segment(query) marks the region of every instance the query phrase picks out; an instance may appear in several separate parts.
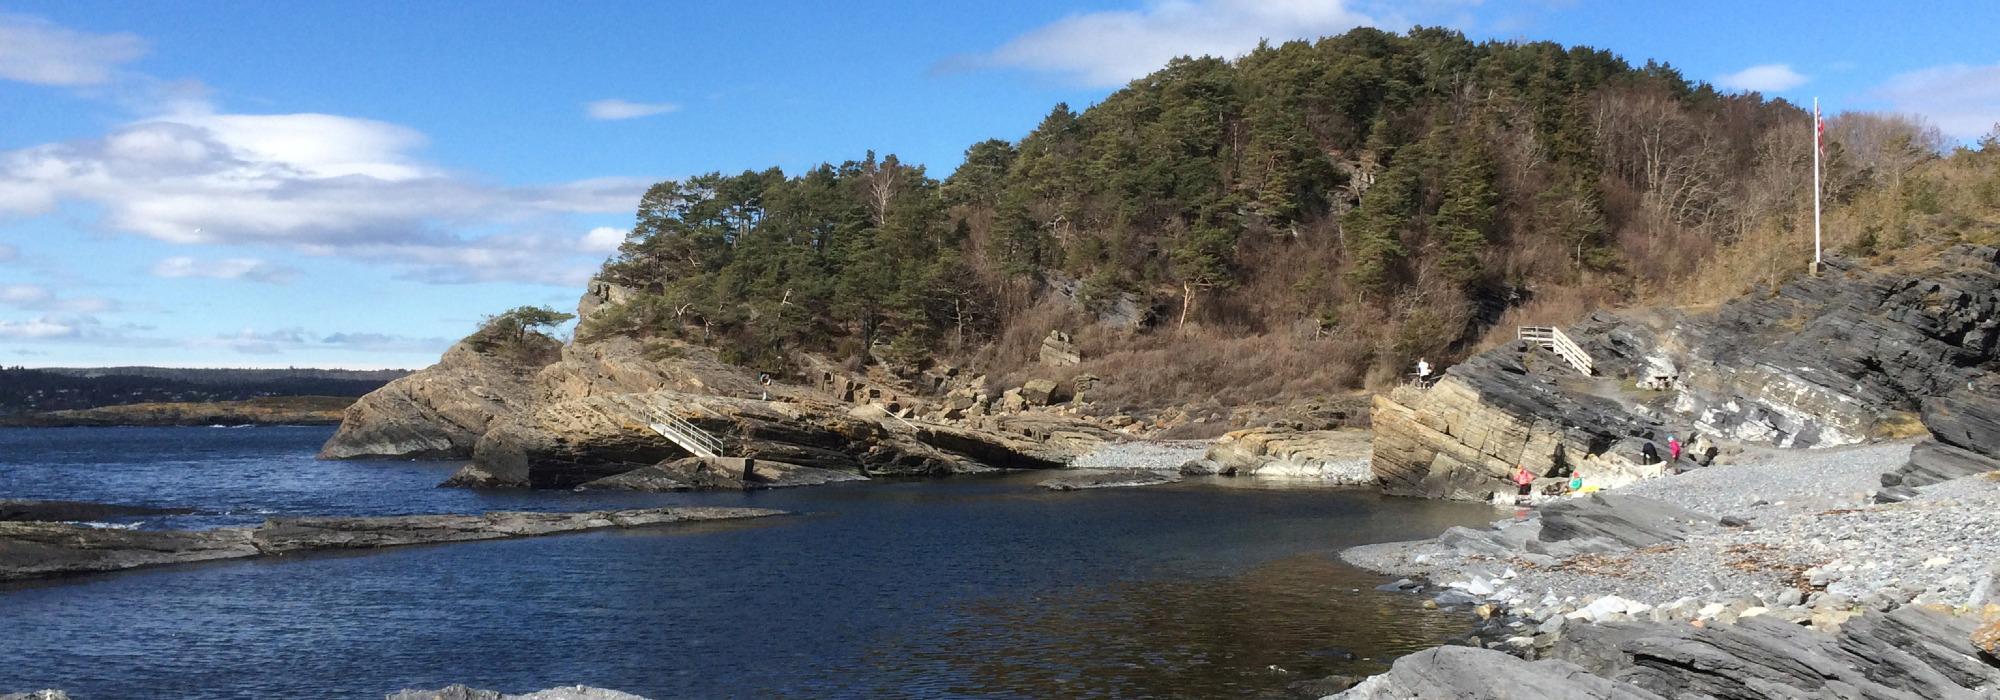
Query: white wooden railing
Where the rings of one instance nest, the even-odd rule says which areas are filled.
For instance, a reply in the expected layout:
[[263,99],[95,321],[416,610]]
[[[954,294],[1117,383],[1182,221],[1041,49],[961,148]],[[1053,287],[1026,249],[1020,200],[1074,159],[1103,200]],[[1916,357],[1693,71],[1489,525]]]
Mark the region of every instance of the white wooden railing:
[[1591,357],[1558,328],[1523,326],[1518,328],[1517,337],[1522,340],[1534,343],[1557,354],[1574,368],[1586,375],[1594,375],[1594,363]]
[[694,456],[713,459],[721,457],[724,451],[724,446],[720,439],[680,417],[664,410],[654,410],[650,413],[654,419],[650,424],[651,429],[668,439]]

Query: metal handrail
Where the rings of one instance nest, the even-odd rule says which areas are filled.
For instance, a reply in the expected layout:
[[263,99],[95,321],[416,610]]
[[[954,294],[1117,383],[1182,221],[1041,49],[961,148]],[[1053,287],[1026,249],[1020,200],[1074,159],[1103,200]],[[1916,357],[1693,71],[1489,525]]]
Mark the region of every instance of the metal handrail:
[[696,456],[708,458],[719,458],[724,450],[724,445],[720,439],[679,416],[663,410],[654,409],[649,412],[656,419],[650,427]]

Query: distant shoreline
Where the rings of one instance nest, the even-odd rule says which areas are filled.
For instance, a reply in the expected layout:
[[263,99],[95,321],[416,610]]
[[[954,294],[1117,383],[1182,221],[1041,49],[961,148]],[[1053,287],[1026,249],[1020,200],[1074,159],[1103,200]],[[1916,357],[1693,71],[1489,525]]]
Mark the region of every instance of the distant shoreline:
[[285,396],[281,397],[263,397],[238,401],[137,403],[82,409],[0,415],[0,427],[198,427],[216,425],[335,425],[341,422],[344,412],[356,399],[352,397],[318,396]]

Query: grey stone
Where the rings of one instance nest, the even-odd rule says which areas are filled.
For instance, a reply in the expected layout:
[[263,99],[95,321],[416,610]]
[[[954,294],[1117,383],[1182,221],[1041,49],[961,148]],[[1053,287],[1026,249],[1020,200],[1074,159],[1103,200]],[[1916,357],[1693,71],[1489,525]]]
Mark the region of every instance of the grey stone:
[[1662,696],[1627,684],[1593,675],[1572,663],[1557,660],[1527,661],[1503,652],[1445,645],[1399,658],[1389,672],[1368,678],[1346,692],[1334,697],[1344,700],[1401,700],[1432,699],[1496,700],[1540,698],[1561,698],[1581,700],[1664,700]]

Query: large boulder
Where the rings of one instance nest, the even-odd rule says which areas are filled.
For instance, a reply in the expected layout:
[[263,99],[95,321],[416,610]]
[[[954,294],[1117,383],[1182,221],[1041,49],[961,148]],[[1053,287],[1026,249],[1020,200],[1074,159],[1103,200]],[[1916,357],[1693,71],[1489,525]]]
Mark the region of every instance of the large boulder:
[[1039,360],[1044,365],[1052,367],[1066,367],[1080,364],[1081,358],[1078,350],[1070,336],[1059,330],[1053,330],[1043,340],[1039,349]]
[[1922,410],[1923,422],[1938,442],[1991,457],[2000,457],[2000,381],[1976,390],[1969,388],[1925,401]]
[[345,411],[340,428],[318,453],[324,459],[382,457],[438,459],[470,457],[479,438],[496,422],[516,417],[532,409],[538,400],[528,378],[536,371],[558,359],[561,344],[545,336],[532,333],[514,343],[487,343],[476,334],[449,348],[437,364],[394,381],[360,398]]

